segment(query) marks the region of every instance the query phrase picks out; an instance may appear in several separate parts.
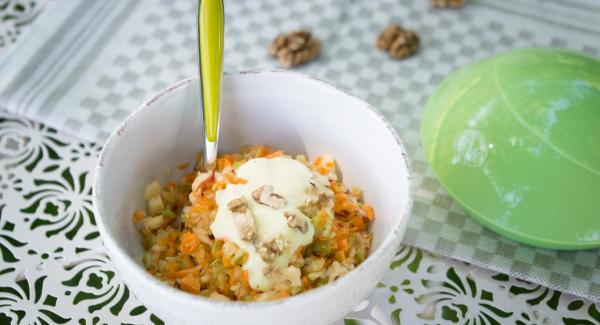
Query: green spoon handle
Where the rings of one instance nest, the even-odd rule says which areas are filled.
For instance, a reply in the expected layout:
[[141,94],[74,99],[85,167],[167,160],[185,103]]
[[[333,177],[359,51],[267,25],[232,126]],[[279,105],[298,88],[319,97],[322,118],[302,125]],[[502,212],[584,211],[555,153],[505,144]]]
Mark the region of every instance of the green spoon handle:
[[222,0],[199,0],[197,22],[198,29],[199,65],[200,83],[203,111],[203,116],[205,135],[205,167],[213,166],[216,159],[219,122],[220,101],[223,58],[224,32],[224,8]]

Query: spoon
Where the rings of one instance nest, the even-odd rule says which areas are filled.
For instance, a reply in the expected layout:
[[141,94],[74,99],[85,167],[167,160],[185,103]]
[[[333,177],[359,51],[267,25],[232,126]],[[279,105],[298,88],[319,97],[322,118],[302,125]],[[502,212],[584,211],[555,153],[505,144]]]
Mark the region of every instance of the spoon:
[[[218,135],[220,111],[221,87],[223,55],[224,29],[224,8],[222,0],[198,0],[197,27],[197,34],[199,67],[200,101],[203,111],[202,117],[204,126],[204,149],[203,164],[201,167],[203,172],[213,172],[216,164],[218,144]],[[183,225],[183,213],[180,213],[177,219],[178,228],[181,232]]]
[[220,108],[224,34],[224,6],[222,0],[198,0],[197,31],[199,66],[199,71],[201,102],[203,110],[204,136],[205,144],[203,171],[206,172],[213,171],[215,166],[217,155]]

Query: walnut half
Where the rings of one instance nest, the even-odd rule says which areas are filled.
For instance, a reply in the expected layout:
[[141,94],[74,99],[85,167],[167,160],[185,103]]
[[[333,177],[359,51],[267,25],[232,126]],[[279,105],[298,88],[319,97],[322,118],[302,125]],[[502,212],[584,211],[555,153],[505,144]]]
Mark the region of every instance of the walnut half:
[[314,204],[320,204],[325,202],[333,198],[333,194],[331,190],[326,187],[315,180],[310,180],[310,185],[307,190],[307,195],[306,199],[305,204],[309,205]]
[[241,198],[235,199],[233,200],[228,203],[227,206],[230,211],[234,213],[244,213],[247,211],[247,207],[245,202],[243,198],[239,197]]
[[256,229],[254,223],[254,219],[247,207],[247,206],[243,198],[239,198],[231,201],[227,204],[228,209],[232,212],[233,218],[236,225],[241,235],[241,239],[247,241],[253,241],[256,237]]
[[252,194],[252,196],[257,203],[265,205],[277,209],[281,208],[286,202],[284,198],[280,195],[273,192],[274,188],[270,185],[264,185],[256,189]]
[[295,228],[302,232],[302,233],[306,233],[308,230],[308,222],[305,220],[299,220],[299,218],[297,215],[290,213],[286,211],[284,215],[287,221],[287,225],[291,228]]
[[269,265],[263,268],[263,274],[266,276],[272,276],[277,274],[275,273],[280,273],[279,270],[270,265]]
[[270,263],[282,253],[286,248],[289,244],[287,240],[283,236],[279,236],[267,242],[263,243],[261,247],[259,247],[258,252],[261,257],[265,262]]

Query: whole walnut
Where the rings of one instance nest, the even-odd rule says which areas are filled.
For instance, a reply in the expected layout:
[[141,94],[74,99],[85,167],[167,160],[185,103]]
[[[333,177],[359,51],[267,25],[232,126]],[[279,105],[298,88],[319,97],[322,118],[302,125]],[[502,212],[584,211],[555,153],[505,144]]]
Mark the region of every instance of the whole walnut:
[[313,37],[309,31],[304,30],[300,30],[278,35],[269,45],[267,50],[269,55],[277,58],[283,67],[289,67],[298,65],[308,61],[318,56],[322,47],[321,43],[317,38]]
[[377,38],[377,47],[388,52],[391,57],[398,59],[403,59],[415,53],[419,45],[420,41],[419,36],[413,31],[403,29],[399,24],[392,24],[382,31]]
[[465,0],[431,0],[431,4],[433,7],[442,8],[459,8],[463,6],[465,2]]

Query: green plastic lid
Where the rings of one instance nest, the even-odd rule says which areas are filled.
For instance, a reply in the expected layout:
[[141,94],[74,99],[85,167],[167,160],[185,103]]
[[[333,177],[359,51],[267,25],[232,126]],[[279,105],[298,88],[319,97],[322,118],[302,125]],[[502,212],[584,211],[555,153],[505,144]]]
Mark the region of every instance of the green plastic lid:
[[532,48],[513,51],[490,58],[455,71],[443,81],[427,103],[422,121],[421,136],[424,149],[430,165],[441,183],[472,217],[491,229],[509,238],[536,246],[559,249],[579,249],[600,247],[600,61],[588,56],[565,50],[542,48]]

